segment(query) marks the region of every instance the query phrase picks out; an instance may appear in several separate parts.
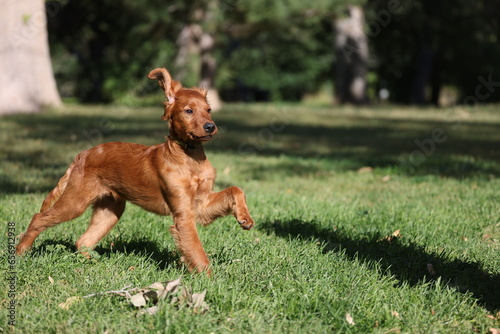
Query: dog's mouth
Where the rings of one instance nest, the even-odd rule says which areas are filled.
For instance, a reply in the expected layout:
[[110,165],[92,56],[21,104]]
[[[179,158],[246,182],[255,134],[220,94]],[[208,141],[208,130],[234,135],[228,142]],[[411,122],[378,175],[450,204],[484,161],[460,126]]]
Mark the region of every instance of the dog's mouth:
[[192,137],[194,139],[202,141],[208,141],[212,139],[213,135],[198,136],[196,135],[192,132],[190,132],[190,134]]

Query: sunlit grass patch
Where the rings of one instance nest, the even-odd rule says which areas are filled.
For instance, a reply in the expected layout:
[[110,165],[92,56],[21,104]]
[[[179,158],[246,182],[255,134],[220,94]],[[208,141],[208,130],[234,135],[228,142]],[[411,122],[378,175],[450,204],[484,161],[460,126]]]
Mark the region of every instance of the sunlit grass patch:
[[[218,172],[217,190],[233,184],[244,188],[256,228],[244,232],[232,217],[225,217],[198,231],[213,265],[214,277],[186,274],[168,231],[172,218],[157,216],[129,204],[120,222],[99,244],[91,262],[76,253],[73,244],[86,228],[91,213],[43,232],[35,242],[33,250],[16,262],[16,325],[12,330],[19,333],[40,332],[178,333],[191,332],[319,333],[330,332],[355,333],[454,333],[471,332],[488,333],[489,328],[500,328],[500,259],[498,249],[500,215],[498,133],[500,118],[491,106],[472,110],[457,129],[442,120],[445,110],[392,107],[371,109],[314,107],[301,105],[228,105],[213,117],[222,130],[218,138],[206,146],[207,155]],[[38,210],[46,193],[54,186],[75,154],[98,143],[119,140],[151,145],[162,142],[167,132],[159,108],[127,108],[111,106],[69,106],[65,110],[33,115],[8,116],[0,118],[0,209],[4,230],[0,235],[0,257],[7,258],[7,222],[15,222],[16,234],[21,233]],[[59,306],[70,298],[132,286],[141,287],[178,278],[195,292],[207,290],[206,300],[210,308],[206,314],[196,314],[190,309],[159,302],[157,314],[142,314],[126,300],[109,295],[83,299],[65,309]],[[419,148],[415,141],[428,139],[436,128],[447,129],[448,140],[435,144],[434,152],[411,171],[400,161]],[[11,300],[5,288],[0,296],[4,310]],[[0,328],[7,328],[7,312],[0,312]]]

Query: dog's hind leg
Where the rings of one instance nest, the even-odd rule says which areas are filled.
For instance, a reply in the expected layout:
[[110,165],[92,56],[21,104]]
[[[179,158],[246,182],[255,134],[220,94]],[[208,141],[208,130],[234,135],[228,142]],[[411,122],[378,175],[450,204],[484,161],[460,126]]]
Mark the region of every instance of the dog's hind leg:
[[93,212],[91,220],[87,230],[79,239],[76,243],[76,248],[82,252],[82,254],[86,255],[86,249],[93,249],[98,242],[115,226],[123,213],[125,209],[125,200],[117,198],[110,194],[96,200],[93,206]]
[[54,204],[64,191],[71,176],[73,170],[75,166],[75,163],[72,163],[65,173],[61,178],[56,186],[46,197],[42,205],[40,212],[44,211],[51,207]]
[[89,182],[81,182],[77,176],[72,185],[70,182],[64,191],[53,205],[53,206],[41,212],[34,215],[27,229],[16,248],[16,252],[19,256],[29,249],[30,249],[34,241],[42,231],[48,228],[73,219],[78,217],[85,212],[87,208],[99,194],[98,187]]

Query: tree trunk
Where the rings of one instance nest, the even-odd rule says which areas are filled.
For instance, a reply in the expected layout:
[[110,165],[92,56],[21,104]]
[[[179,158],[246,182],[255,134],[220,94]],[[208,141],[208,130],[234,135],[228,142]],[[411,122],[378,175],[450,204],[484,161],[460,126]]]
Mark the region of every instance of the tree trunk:
[[177,40],[179,50],[175,62],[176,72],[176,79],[194,85],[198,85],[208,91],[207,98],[213,110],[217,110],[221,107],[221,103],[218,92],[214,85],[216,73],[216,60],[214,56],[216,27],[215,20],[215,11],[218,9],[216,1],[209,1],[208,3],[199,5],[198,7],[194,8],[191,14],[191,23],[187,24],[181,31]]
[[217,90],[214,84],[216,72],[216,61],[213,52],[215,41],[213,36],[206,33],[202,35],[201,48],[201,72],[200,87],[204,88],[208,91],[207,99],[211,106],[213,110],[218,110],[221,106],[221,101]]
[[368,103],[366,82],[368,55],[368,44],[367,37],[364,30],[364,13],[362,8],[357,6],[349,6],[347,10],[348,16],[336,20],[334,24],[336,35],[335,45],[336,59],[336,73],[335,88],[336,102],[342,104],[347,103],[360,104],[364,104]]
[[426,89],[431,77],[433,64],[433,53],[430,47],[426,43],[420,50],[417,56],[416,60],[416,64],[415,73],[410,94],[410,104],[420,105],[424,105],[428,103],[426,96]]
[[0,39],[0,99],[0,114],[28,112],[39,112],[43,106],[58,106],[62,105],[53,74],[49,50],[46,21],[45,2],[41,0],[9,0],[4,3],[0,15],[0,35],[4,37]]
[[200,50],[198,41],[202,33],[200,25],[193,23],[189,23],[183,27],[177,38],[178,51],[174,63],[175,68],[174,73],[175,80],[181,81],[185,86],[193,86],[197,84],[199,80],[199,73],[200,69],[199,62],[199,58]]
[[222,105],[218,92],[215,87],[215,79],[217,67],[216,60],[214,54],[216,43],[215,36],[217,32],[216,11],[219,10],[219,5],[218,1],[212,0],[207,3],[207,7],[203,16],[202,21],[203,32],[200,39],[201,70],[200,73],[200,86],[208,90],[207,98],[213,110],[218,110]]

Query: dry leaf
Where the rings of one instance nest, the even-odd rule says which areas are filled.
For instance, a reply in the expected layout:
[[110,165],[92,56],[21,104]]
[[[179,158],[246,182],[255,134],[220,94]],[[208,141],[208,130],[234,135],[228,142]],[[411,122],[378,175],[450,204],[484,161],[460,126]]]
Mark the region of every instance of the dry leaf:
[[148,314],[152,315],[157,313],[158,309],[158,305],[157,307],[156,305],[142,310],[138,313],[142,314]]
[[[158,300],[162,300],[166,299],[169,294],[172,294],[172,292],[167,290],[168,289],[161,289],[163,290],[158,290]],[[174,292],[175,294],[175,291]]]
[[386,182],[390,181],[391,177],[388,175],[387,175],[383,177],[382,180],[383,183],[388,183]]
[[355,323],[352,317],[349,313],[346,313],[345,317],[347,322],[351,325],[355,325]]
[[154,283],[147,287],[147,288],[152,289],[161,290],[165,289],[164,285],[160,282],[156,282]]
[[208,312],[208,304],[204,301],[206,294],[206,288],[204,291],[200,293],[196,293],[192,295],[193,311],[196,313],[204,314],[207,310]]
[[226,167],[223,171],[224,176],[225,175],[229,175],[231,170],[231,169],[230,167]]
[[71,306],[73,304],[78,302],[82,300],[83,299],[79,296],[74,296],[67,298],[67,300],[65,302],[61,303],[58,305],[61,309],[68,310]]
[[[144,308],[138,313],[143,314],[155,314],[158,310],[158,303],[163,300],[169,298],[168,303],[179,308],[185,307],[193,309],[193,313],[203,314],[209,310],[209,305],[205,302],[206,290],[199,293],[192,294],[190,290],[181,284],[181,278],[175,280],[166,282],[155,282],[145,288],[133,288],[129,289],[131,285],[118,290],[113,290],[84,296],[83,298],[87,298],[104,294],[114,294],[128,298],[131,304],[138,308]],[[73,297],[68,299],[65,303],[60,304],[60,307],[68,309],[71,304],[76,301],[72,299],[81,297]],[[151,307],[144,307],[149,303]],[[132,296],[130,296],[131,293],[136,293]]]
[[158,291],[159,295],[159,299],[161,300],[165,299],[168,295],[171,295],[176,293],[178,288],[180,285],[181,280],[180,278],[175,280],[167,282],[163,290],[159,291],[161,290]]
[[379,240],[380,241],[385,241],[390,242],[394,240],[394,239],[401,238],[402,236],[399,229],[395,231],[392,234],[385,237]]
[[188,289],[184,286],[181,286],[181,289],[180,294],[178,297],[179,302],[181,305],[189,303],[191,300],[191,294]]
[[192,300],[194,309],[195,308],[200,307],[204,302],[204,301],[206,294],[206,289],[200,293],[196,293],[192,295]]
[[178,278],[178,279],[171,281],[167,282],[166,287],[165,285],[165,289],[167,292],[171,292],[173,293],[180,284],[181,280],[181,278]]
[[143,292],[139,292],[141,293],[136,294],[131,297],[130,302],[136,307],[142,307],[146,305],[146,300]]
[[360,174],[367,173],[372,173],[374,169],[372,168],[374,167],[365,166],[360,168],[356,171]]
[[500,329],[496,328],[489,328],[489,332],[492,334],[500,334]]
[[50,276],[48,276],[48,279],[51,284],[54,284],[54,279]]
[[437,273],[434,269],[432,264],[428,263],[430,264],[427,264],[427,268],[431,276],[436,276],[437,274]]
[[399,313],[396,311],[390,311],[390,314],[394,317],[395,317],[399,319],[401,318]]

